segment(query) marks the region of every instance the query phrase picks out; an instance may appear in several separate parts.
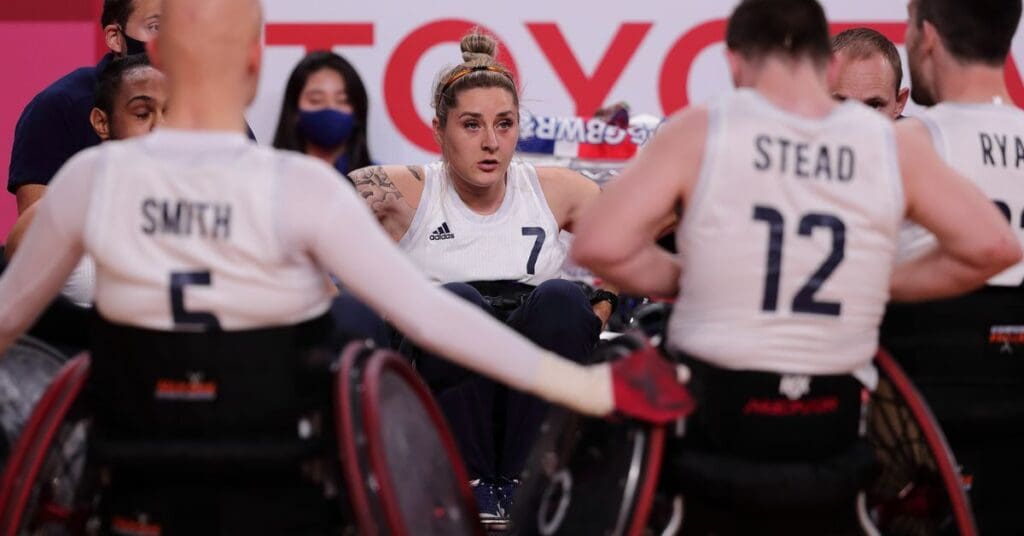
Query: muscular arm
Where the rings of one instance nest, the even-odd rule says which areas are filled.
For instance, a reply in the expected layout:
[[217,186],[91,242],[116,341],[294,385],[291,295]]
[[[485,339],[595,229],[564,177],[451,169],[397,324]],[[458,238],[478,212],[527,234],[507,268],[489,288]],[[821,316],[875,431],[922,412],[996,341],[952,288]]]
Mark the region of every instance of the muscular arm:
[[[560,228],[572,233],[578,220],[600,195],[601,191],[597,184],[580,173],[571,169],[558,167],[537,168],[538,178],[549,206]],[[602,327],[606,326],[613,311],[610,302],[600,301],[593,305],[593,311],[602,323]],[[608,281],[600,281],[599,288],[618,294],[618,289]]]
[[690,109],[669,120],[641,153],[607,188],[581,219],[572,252],[574,260],[626,292],[644,295],[673,296],[677,294],[681,268],[677,259],[657,246],[655,241],[676,210],[678,204],[687,198],[697,178],[704,150],[708,121],[707,111],[703,109]]
[[23,214],[33,205],[40,200],[47,190],[47,186],[38,184],[26,184],[18,188],[16,193],[17,207],[19,215]]
[[897,301],[913,301],[954,296],[981,286],[987,279],[1017,262],[1021,256],[1021,246],[995,205],[985,197],[979,189],[944,163],[934,150],[926,128],[916,120],[897,122],[896,131],[900,168],[903,178],[908,218],[920,224],[934,234],[938,241],[938,248],[925,255],[896,266],[891,281],[891,297]]
[[538,178],[549,206],[560,228],[573,233],[576,223],[599,196],[601,192],[596,183],[576,171],[567,168],[551,167],[537,168]]
[[[422,169],[414,166],[403,167],[393,166],[373,166],[349,172],[349,177],[357,191],[393,240],[399,241],[411,224],[422,186]],[[407,199],[404,191],[415,190],[411,195],[415,195],[415,200]],[[419,183],[419,190],[409,184],[410,180]]]

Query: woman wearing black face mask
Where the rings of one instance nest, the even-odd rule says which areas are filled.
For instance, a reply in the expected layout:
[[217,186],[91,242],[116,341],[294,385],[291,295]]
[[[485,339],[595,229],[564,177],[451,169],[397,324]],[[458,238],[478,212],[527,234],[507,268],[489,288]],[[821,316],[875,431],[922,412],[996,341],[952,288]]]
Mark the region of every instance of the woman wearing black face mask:
[[131,36],[119,25],[119,30],[122,36],[124,43],[123,48],[124,56],[132,56],[146,53],[146,42],[142,41]]
[[273,145],[277,148],[299,151],[326,161],[343,174],[373,163],[368,149],[366,131],[368,100],[362,80],[349,62],[332,52],[318,51],[309,54],[301,60],[291,74],[286,89]]

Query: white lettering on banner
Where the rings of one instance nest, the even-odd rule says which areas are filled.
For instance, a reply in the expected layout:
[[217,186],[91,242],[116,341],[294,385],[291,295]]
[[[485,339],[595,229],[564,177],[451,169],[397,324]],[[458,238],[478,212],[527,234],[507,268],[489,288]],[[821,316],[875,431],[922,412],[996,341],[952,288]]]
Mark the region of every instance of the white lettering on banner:
[[[574,118],[570,119],[563,119],[559,121],[559,127],[555,137],[551,139],[575,142],[582,142],[585,138],[585,134],[586,130],[584,126],[584,122],[582,118]],[[540,137],[540,139],[550,139],[548,138]]]
[[525,140],[531,139],[577,143],[616,145],[628,142],[640,146],[646,143],[656,132],[661,123],[651,126],[644,124],[631,125],[626,129],[611,125],[601,119],[574,117],[538,117],[524,114],[521,118],[520,137]]

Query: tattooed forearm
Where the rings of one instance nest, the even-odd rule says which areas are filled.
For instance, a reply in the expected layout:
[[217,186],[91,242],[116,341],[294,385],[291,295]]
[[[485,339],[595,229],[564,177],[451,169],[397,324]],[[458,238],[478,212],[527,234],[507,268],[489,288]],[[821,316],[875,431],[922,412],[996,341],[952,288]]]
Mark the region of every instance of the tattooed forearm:
[[408,171],[410,172],[417,181],[422,182],[422,177],[419,170],[417,166],[407,166]]

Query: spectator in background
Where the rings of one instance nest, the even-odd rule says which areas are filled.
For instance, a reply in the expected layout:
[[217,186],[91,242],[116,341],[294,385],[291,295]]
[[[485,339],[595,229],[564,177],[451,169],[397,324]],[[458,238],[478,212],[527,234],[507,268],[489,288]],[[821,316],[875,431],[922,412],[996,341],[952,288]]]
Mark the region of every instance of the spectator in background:
[[161,0],[104,0],[101,17],[104,39],[109,51],[96,66],[79,68],[53,83],[37,95],[24,109],[16,126],[8,179],[8,190],[16,195],[19,215],[23,213],[45,193],[46,187],[59,168],[71,157],[82,149],[99,144],[101,140],[90,123],[90,115],[94,106],[94,91],[101,73],[114,58],[145,52],[145,43],[158,34],[161,10]]
[[[339,171],[345,177],[349,171],[373,165],[367,142],[368,97],[361,79],[354,67],[345,59],[331,51],[315,51],[303,58],[294,69],[287,84],[273,144],[275,148],[296,151],[321,159]],[[351,294],[343,290],[333,299],[331,311],[337,331],[347,338],[370,338],[383,347],[391,344],[391,331],[375,313]]]
[[[104,141],[126,139],[147,134],[162,122],[166,101],[166,81],[164,75],[152,66],[144,53],[113,60],[102,72],[95,93],[95,106],[90,113],[90,121],[97,136]],[[87,346],[89,316],[94,294],[96,271],[91,257],[85,256],[65,283],[59,298],[51,304],[31,330],[31,334],[57,347],[69,355],[76,353]],[[19,217],[7,240],[5,255],[9,260],[21,245],[21,240],[35,216],[38,202],[27,208]]]
[[367,141],[368,98],[361,78],[351,64],[340,56],[328,51],[317,51],[309,54],[299,62],[289,78],[273,143],[275,148],[298,151],[325,161],[343,174],[373,164]]
[[[126,139],[149,133],[161,123],[166,104],[165,76],[152,66],[145,54],[137,54],[113,60],[100,74],[94,97],[95,104],[89,115],[89,123],[95,134],[101,141]],[[5,254],[8,259],[14,255],[35,211],[32,205],[22,212],[7,239]],[[86,296],[76,292],[69,295],[65,286],[65,294],[73,301],[82,305],[91,303],[91,284]]]
[[902,63],[897,49],[893,42],[877,31],[869,28],[854,28],[840,33],[832,38],[832,49],[836,64],[829,81],[832,95],[836,100],[856,99],[893,119],[899,119],[908,100],[910,89],[901,86],[903,76]]
[[149,133],[162,123],[167,101],[166,94],[166,79],[162,72],[153,67],[145,54],[139,54],[115,61],[102,75],[95,94],[95,106],[90,115],[90,122],[94,130],[103,141],[126,139]]

